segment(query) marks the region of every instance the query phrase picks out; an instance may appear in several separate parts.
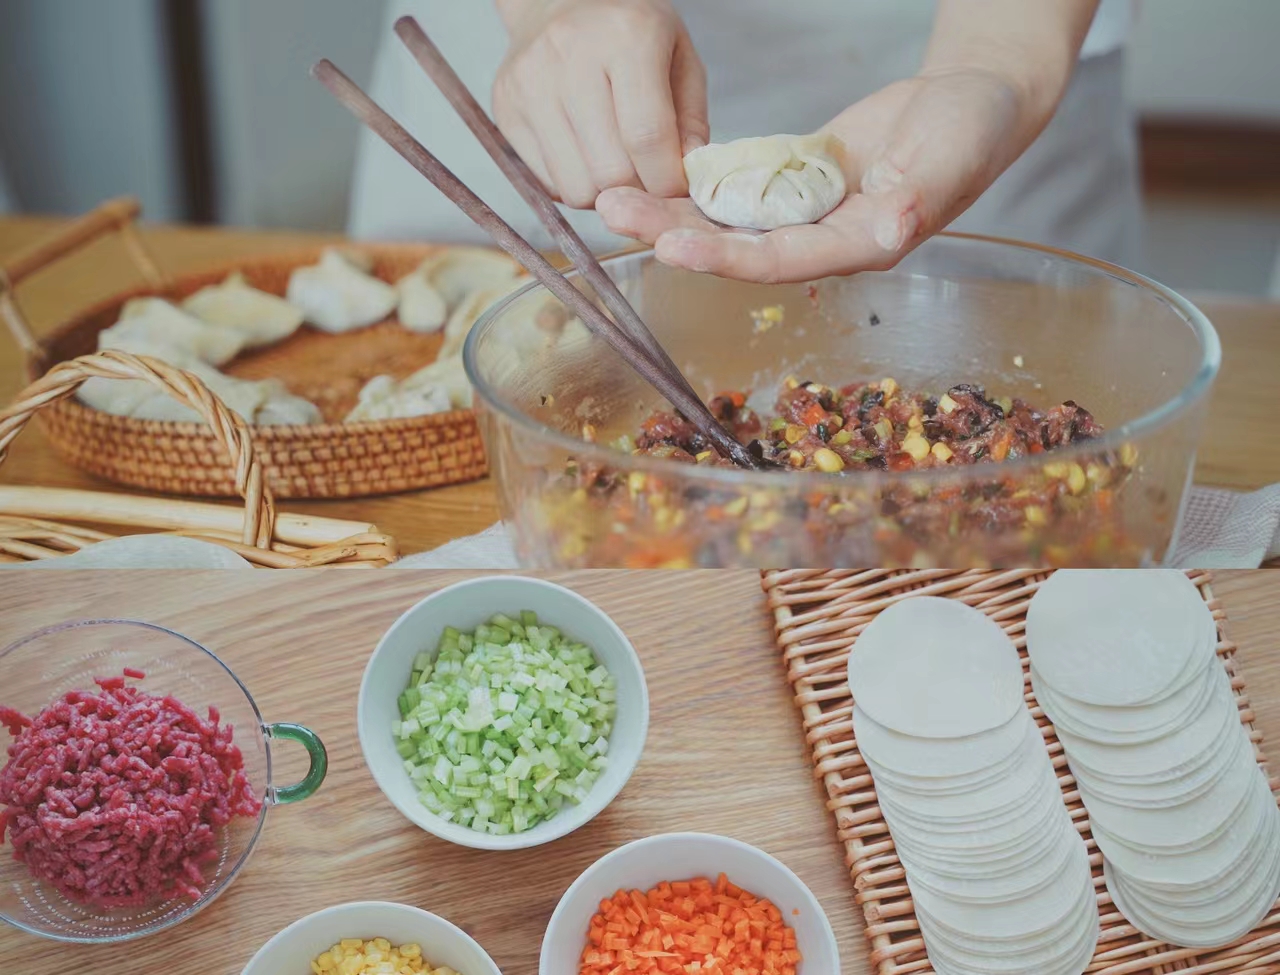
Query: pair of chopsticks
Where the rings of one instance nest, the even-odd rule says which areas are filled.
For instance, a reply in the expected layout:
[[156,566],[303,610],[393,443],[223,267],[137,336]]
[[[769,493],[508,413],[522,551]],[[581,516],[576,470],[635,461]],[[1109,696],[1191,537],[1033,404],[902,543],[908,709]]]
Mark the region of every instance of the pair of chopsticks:
[[560,273],[532,246],[328,59],[318,61],[311,73],[347,108],[430,181],[535,278],[570,309],[690,421],[721,454],[747,470],[766,466],[724,428],[700,398],[533,174],[414,18],[405,16],[395,23],[396,34],[455,109],[614,317],[610,317]]

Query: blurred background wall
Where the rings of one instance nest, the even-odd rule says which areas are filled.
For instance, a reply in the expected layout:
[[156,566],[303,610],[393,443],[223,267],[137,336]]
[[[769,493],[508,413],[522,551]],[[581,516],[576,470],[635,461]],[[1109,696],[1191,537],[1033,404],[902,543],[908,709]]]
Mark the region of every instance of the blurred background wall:
[[[0,208],[75,214],[114,194],[139,194],[149,218],[308,229],[340,229],[344,223],[357,126],[306,73],[320,55],[330,56],[361,83],[367,82],[382,23],[381,2],[366,0],[0,0]],[[1280,34],[1280,0],[1145,0],[1129,55],[1132,98],[1143,117],[1148,199],[1149,273],[1177,287],[1266,293],[1280,247],[1280,59],[1274,53]]]

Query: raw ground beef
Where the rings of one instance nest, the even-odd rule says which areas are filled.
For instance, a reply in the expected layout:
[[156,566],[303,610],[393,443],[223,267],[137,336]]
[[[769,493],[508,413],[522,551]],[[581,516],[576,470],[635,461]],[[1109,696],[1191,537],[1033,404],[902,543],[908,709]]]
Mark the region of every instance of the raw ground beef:
[[0,720],[14,737],[0,779],[0,845],[7,834],[16,858],[37,878],[51,884],[71,900],[99,907],[140,906],[176,894],[199,898],[203,863],[217,857],[218,831],[236,816],[256,816],[261,808],[243,772],[243,755],[213,706],[206,721],[173,697],[156,697],[126,683],[126,678],[142,679],[141,672],[126,669],[125,676],[95,680],[101,692],[71,691],[31,718],[0,705]]

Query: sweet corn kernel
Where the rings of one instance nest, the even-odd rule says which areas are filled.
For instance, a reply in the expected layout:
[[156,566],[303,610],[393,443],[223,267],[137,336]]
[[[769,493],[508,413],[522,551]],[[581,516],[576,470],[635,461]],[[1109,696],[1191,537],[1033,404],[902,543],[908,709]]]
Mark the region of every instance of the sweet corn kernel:
[[1076,463],[1072,463],[1069,468],[1067,479],[1068,487],[1072,494],[1078,495],[1084,490],[1087,485],[1087,478],[1084,470],[1080,464]]
[[695,455],[695,461],[702,462],[710,458],[712,454],[710,450],[705,450]]
[[1012,412],[1013,402],[1011,398],[1007,396],[1003,396],[998,398],[994,401],[1001,409],[1006,416]]
[[1028,524],[1038,526],[1043,526],[1047,524],[1047,517],[1045,511],[1040,506],[1031,505],[1024,508],[1024,515]]
[[895,380],[891,378],[883,378],[880,383],[880,390],[883,392],[885,399],[891,398],[899,388]]
[[746,511],[748,504],[748,498],[743,495],[724,505],[724,510],[726,514],[735,517],[740,516]]
[[788,452],[788,460],[791,466],[795,467],[799,467],[803,466],[804,460],[804,456],[802,452],[794,449]]
[[814,452],[813,458],[816,465],[822,472],[833,473],[843,471],[845,464],[841,457],[833,451],[827,448],[821,448]]
[[954,455],[952,450],[945,444],[941,442],[937,442],[932,445],[931,452],[933,456],[944,463],[950,460]]
[[930,452],[931,447],[928,441],[923,437],[914,433],[908,433],[902,443],[902,449],[911,456],[914,460],[919,461],[923,460]]
[[918,433],[922,433],[923,429],[923,423],[921,417],[918,415],[913,415],[908,419],[907,426],[909,431]]
[[1089,481],[1100,487],[1104,487],[1109,481],[1109,473],[1108,469],[1101,465],[1096,463],[1090,463],[1086,470],[1086,474]]
[[847,429],[842,429],[833,435],[830,442],[837,445],[842,445],[850,443],[852,439],[852,432]]
[[370,941],[346,938],[316,958],[311,964],[312,970],[317,975],[460,975],[455,970],[446,966],[434,967],[422,957],[421,948],[417,943],[394,948],[387,939],[377,938]]
[[799,385],[799,381],[793,376],[788,376],[784,381],[784,386],[789,390],[795,390]]
[[1137,449],[1132,444],[1126,443],[1121,446],[1119,450],[1119,456],[1123,466],[1131,468],[1135,466],[1137,458]]
[[794,444],[798,442],[805,436],[806,430],[804,427],[796,424],[788,424],[784,431],[784,439],[789,444]]
[[1013,362],[1016,368],[1023,368],[1025,361],[1023,356],[1019,354],[1013,357]]
[[874,429],[877,435],[880,440],[887,440],[891,438],[893,431],[892,426],[887,419],[882,418],[874,424]]
[[595,443],[597,432],[595,425],[588,423],[584,423],[581,431],[582,439],[589,443]]
[[628,477],[628,488],[631,495],[634,498],[644,489],[646,477],[642,472],[632,472]]
[[1064,462],[1052,462],[1044,465],[1043,470],[1046,476],[1056,479],[1066,479],[1069,469],[1069,465]]
[[957,402],[946,393],[938,400],[938,408],[945,414],[949,414],[955,410],[958,406]]
[[844,420],[842,416],[838,414],[831,414],[826,421],[827,426],[831,429],[840,429],[844,424]]

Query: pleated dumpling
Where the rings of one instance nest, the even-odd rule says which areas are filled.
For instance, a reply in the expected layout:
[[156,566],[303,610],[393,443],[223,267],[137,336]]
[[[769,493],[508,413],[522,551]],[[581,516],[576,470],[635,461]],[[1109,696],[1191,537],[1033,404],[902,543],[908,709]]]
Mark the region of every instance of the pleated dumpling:
[[728,226],[762,230],[816,222],[836,208],[846,195],[847,187],[842,167],[844,148],[840,140],[831,134],[819,133],[805,136],[786,135],[746,138],[723,144],[712,144],[693,150],[683,158],[692,199],[707,217]]
[[384,319],[396,309],[399,297],[393,286],[371,275],[356,264],[350,254],[331,248],[325,251],[317,265],[296,268],[292,273],[287,288],[287,301],[303,312],[306,321],[327,332],[338,333],[369,326]]
[[183,301],[183,309],[210,324],[234,330],[243,335],[245,349],[276,343],[293,334],[303,324],[303,312],[284,299],[250,286],[241,273],[237,272],[227,277],[223,283],[204,287]]

